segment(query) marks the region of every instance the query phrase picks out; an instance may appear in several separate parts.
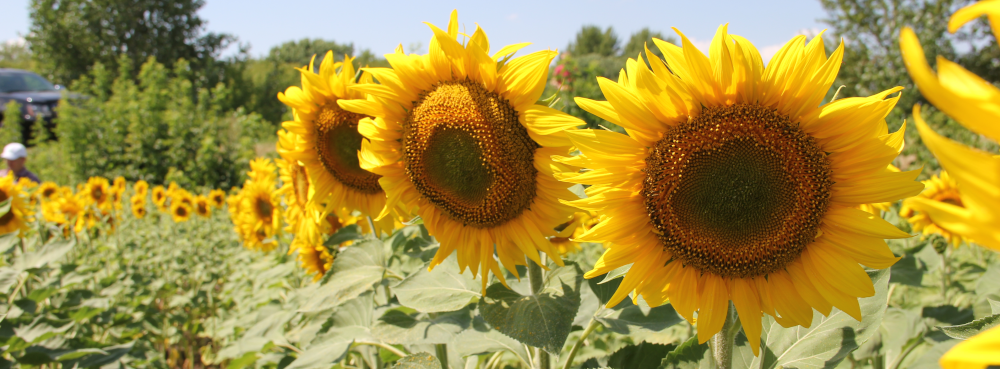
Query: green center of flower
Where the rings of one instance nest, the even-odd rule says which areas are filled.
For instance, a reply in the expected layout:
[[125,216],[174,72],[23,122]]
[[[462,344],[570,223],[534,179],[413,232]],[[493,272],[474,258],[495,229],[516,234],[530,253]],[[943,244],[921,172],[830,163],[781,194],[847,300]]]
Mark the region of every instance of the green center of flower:
[[404,124],[404,148],[407,174],[420,194],[457,221],[470,226],[482,228],[498,226],[516,217],[529,207],[536,194],[534,152],[539,146],[529,136],[526,128],[519,122],[517,112],[506,99],[474,82],[466,80],[440,83],[420,95]]
[[828,205],[833,182],[828,159],[811,138],[773,109],[752,105],[736,105],[728,107],[707,108],[697,117],[672,129],[656,144],[648,158],[643,190],[648,214],[664,247],[683,263],[721,276],[742,278],[760,276],[780,269],[795,259],[815,237]]
[[323,106],[317,114],[315,121],[316,137],[316,150],[322,165],[334,178],[347,187],[366,194],[376,194],[382,191],[378,181],[381,176],[360,168],[358,154],[364,138],[358,131],[358,121],[366,116],[342,110],[334,101]]

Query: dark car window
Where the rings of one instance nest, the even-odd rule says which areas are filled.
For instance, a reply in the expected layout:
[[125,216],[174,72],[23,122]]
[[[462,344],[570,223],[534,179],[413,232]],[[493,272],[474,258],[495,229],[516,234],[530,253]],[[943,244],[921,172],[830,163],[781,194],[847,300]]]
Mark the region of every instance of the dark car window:
[[22,91],[50,91],[55,90],[54,86],[49,82],[43,78],[33,73],[0,73],[0,92],[6,93]]

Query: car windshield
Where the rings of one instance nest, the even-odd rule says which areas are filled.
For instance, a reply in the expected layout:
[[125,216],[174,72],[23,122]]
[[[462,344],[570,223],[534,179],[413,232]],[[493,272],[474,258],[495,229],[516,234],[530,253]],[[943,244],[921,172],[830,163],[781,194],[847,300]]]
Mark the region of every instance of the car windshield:
[[17,73],[0,73],[0,93],[7,93],[25,91],[51,91],[55,90],[54,86],[42,77],[32,73],[27,73],[19,72]]

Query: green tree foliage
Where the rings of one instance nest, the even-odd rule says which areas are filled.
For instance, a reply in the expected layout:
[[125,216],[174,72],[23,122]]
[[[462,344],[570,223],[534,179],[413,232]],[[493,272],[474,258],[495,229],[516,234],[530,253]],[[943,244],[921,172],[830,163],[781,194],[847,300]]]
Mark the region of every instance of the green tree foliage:
[[90,96],[60,106],[57,132],[66,159],[72,162],[75,180],[82,180],[91,176],[123,176],[130,180],[142,179],[155,184],[171,180],[185,186],[207,185],[224,188],[239,184],[249,160],[255,156],[255,144],[273,134],[272,128],[256,113],[247,114],[241,109],[228,112],[220,109],[231,90],[221,83],[212,89],[195,89],[189,79],[192,70],[184,59],[175,62],[172,72],[152,58],[142,65],[137,80],[132,80],[131,61],[122,55],[116,74],[98,62],[92,71],[75,82],[71,90]]
[[598,26],[587,25],[577,33],[575,40],[568,45],[567,52],[562,55],[557,66],[553,71],[553,83],[558,91],[565,112],[585,120],[589,129],[602,127],[623,132],[622,129],[579,108],[572,98],[581,97],[598,100],[605,100],[596,79],[602,77],[617,80],[618,73],[624,66],[627,59],[636,57],[641,53],[643,58],[648,60],[643,48],[648,46],[652,52],[658,56],[662,55],[651,39],[656,38],[675,43],[675,38],[665,37],[659,32],[644,28],[630,35],[624,48],[620,47],[618,37],[611,26],[602,32]]
[[[92,66],[98,63],[116,70],[120,61],[130,61],[129,71],[138,71],[141,63],[151,57],[164,61],[167,68],[173,68],[173,62],[182,58],[190,62],[186,67],[198,72],[220,67],[216,60],[220,51],[236,39],[231,35],[204,32],[205,22],[196,14],[204,4],[204,0],[32,0],[30,6],[31,27],[27,39],[42,72],[48,75],[53,82],[67,84],[87,74]],[[206,84],[212,86],[218,80],[211,80]]]
[[25,43],[3,42],[5,43],[0,43],[0,68],[11,68],[29,70],[35,70],[35,65],[30,50]]
[[[831,52],[842,38],[845,42],[844,60],[830,95],[842,85],[838,97],[868,96],[895,86],[904,86],[897,106],[886,119],[893,129],[910,116],[914,104],[923,104],[924,119],[939,132],[950,138],[984,149],[996,150],[996,144],[967,130],[929,105],[916,88],[905,67],[899,45],[900,30],[904,27],[911,27],[919,38],[929,62],[934,66],[936,57],[943,57],[959,64],[992,83],[1000,83],[1000,68],[996,68],[1000,55],[1000,49],[984,18],[963,27],[955,34],[950,34],[947,29],[948,19],[955,10],[975,2],[970,0],[946,0],[924,1],[902,0],[820,0],[828,16],[822,20],[830,26],[826,43]],[[914,128],[907,131],[907,147],[895,164],[903,169],[916,169],[926,164],[925,176],[938,168],[936,160],[919,141],[919,136]]]

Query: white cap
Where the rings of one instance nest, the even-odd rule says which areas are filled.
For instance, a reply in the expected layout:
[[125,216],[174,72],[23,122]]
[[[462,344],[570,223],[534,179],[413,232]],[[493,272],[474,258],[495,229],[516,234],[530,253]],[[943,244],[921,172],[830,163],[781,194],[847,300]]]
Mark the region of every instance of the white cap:
[[0,158],[10,160],[14,160],[27,157],[27,153],[26,148],[22,143],[8,143],[4,148],[2,154],[0,154]]

